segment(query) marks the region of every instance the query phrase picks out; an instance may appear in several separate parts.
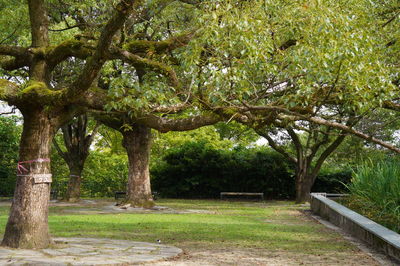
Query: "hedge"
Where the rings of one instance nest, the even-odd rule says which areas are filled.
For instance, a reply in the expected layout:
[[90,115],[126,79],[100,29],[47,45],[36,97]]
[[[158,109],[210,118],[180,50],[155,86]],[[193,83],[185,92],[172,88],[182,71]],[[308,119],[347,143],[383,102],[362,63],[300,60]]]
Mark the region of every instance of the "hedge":
[[218,198],[221,191],[250,192],[264,192],[266,198],[276,198],[285,199],[294,197],[294,180],[290,165],[281,155],[266,149],[238,147],[232,150],[219,150],[214,148],[206,142],[189,142],[179,147],[175,148],[168,151],[160,165],[152,169],[152,184],[153,190],[157,191],[161,196],[177,198]]

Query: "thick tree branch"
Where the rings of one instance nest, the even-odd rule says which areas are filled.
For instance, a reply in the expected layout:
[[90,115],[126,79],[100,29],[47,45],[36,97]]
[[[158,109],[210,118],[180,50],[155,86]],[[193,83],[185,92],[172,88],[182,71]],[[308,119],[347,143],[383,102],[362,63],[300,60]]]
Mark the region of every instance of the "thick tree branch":
[[66,156],[65,152],[63,152],[56,140],[54,137],[53,142],[53,144],[59,155],[65,160],[66,160]]
[[103,114],[95,113],[92,114],[96,120],[105,125],[118,131],[121,131],[124,124],[123,118],[122,120],[120,116],[115,116],[111,114],[107,113],[101,113]]
[[400,111],[400,104],[390,101],[386,101],[384,102],[382,107],[386,109],[388,109],[396,111]]
[[180,104],[173,105],[167,106],[150,106],[152,112],[161,113],[165,113],[172,114],[181,112],[189,108],[190,106],[190,104],[186,103],[182,103]]
[[[317,153],[321,146],[322,146],[328,143],[329,141],[329,132],[328,132],[330,128],[327,128],[329,129],[325,132],[320,132],[324,135],[323,136],[322,140],[318,141],[318,136],[315,137],[314,141],[314,145],[310,148],[311,152],[307,157],[307,159],[310,163],[312,161],[314,157]],[[315,133],[317,132],[313,131],[311,131]],[[310,136],[309,137],[310,139]]]
[[290,127],[289,126],[286,130],[291,138],[296,149],[296,150],[298,161],[302,161],[304,159],[303,156],[303,150],[300,139],[298,137],[294,130]]
[[182,88],[175,72],[171,67],[160,62],[155,61],[141,57],[123,50],[118,49],[113,51],[113,55],[117,58],[122,60],[131,64],[137,68],[142,68],[140,69],[146,68],[160,73],[167,77],[171,85],[172,86],[179,90]]
[[322,165],[324,162],[332,152],[334,152],[337,148],[344,140],[346,136],[346,135],[343,134],[339,136],[325,149],[319,157],[312,171],[311,176],[313,177],[314,181],[322,166]]
[[131,13],[135,5],[143,1],[137,0],[123,0],[117,5],[113,15],[105,26],[102,31],[95,51],[93,55],[87,62],[81,74],[76,81],[68,91],[66,99],[74,99],[89,88],[97,77],[100,70],[105,62],[107,58],[108,50],[112,43],[112,39],[117,32],[119,30],[123,27],[124,23]]
[[256,133],[263,137],[267,139],[269,145],[276,151],[280,153],[286,158],[292,162],[295,163],[297,163],[297,159],[291,156],[285,149],[280,146],[266,133],[259,129],[255,129]]
[[82,59],[86,59],[92,55],[94,51],[94,49],[88,46],[85,42],[78,40],[71,40],[65,41],[50,50],[46,55],[46,57],[50,66],[53,67],[70,57],[74,57]]
[[136,123],[155,129],[163,133],[171,131],[187,131],[199,128],[205,126],[214,124],[221,121],[221,117],[213,114],[208,114],[193,116],[186,118],[175,118],[177,119],[171,118],[161,117],[150,114],[136,119],[135,120]]
[[300,120],[304,120],[318,124],[323,125],[330,126],[339,129],[343,130],[345,132],[352,134],[369,142],[372,142],[377,144],[388,149],[397,153],[400,153],[400,149],[390,144],[376,138],[363,133],[348,126],[339,123],[326,120],[322,118],[316,117],[309,117],[298,114],[291,113],[293,114],[289,115],[281,115],[282,118],[291,120],[295,121]]
[[10,71],[15,70],[30,65],[30,58],[22,57],[19,57],[11,59],[6,59],[0,60],[0,68],[5,69],[3,70]]
[[63,138],[66,149],[69,151],[71,150],[73,146],[72,139],[72,130],[69,124],[62,126],[61,129],[63,133]]
[[12,105],[16,102],[18,98],[18,94],[19,90],[18,89],[18,85],[14,83],[4,79],[0,79],[0,100],[2,100],[6,101],[10,104]]
[[104,111],[105,104],[106,104],[109,99],[108,94],[107,96],[107,91],[97,87],[92,87],[88,89],[88,90],[84,92],[83,96],[78,98],[74,103],[81,106],[91,109],[100,111]]
[[94,139],[98,132],[98,130],[101,124],[97,121],[96,122],[96,123],[93,129],[91,134],[86,137],[85,144],[85,148],[87,151],[92,143],[93,143]]
[[131,41],[125,44],[123,48],[131,53],[145,55],[149,53],[155,53],[159,54],[168,52],[181,47],[186,46],[193,37],[194,33],[188,33],[190,34],[185,34],[170,38],[166,40],[160,41],[136,40]]
[[23,47],[5,45],[0,45],[0,55],[5,55],[17,57],[19,56],[23,56],[27,55],[27,53],[28,49],[26,48],[21,48]]

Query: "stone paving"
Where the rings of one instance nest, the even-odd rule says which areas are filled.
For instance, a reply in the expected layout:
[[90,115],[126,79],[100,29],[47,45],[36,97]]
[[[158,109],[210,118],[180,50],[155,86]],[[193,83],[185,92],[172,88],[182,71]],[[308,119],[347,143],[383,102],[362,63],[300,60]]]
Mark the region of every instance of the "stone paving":
[[11,249],[0,247],[0,265],[79,265],[127,265],[141,263],[158,261],[174,257],[182,253],[182,250],[178,248],[155,243],[136,242],[124,240],[101,239],[85,238],[53,238],[55,244],[48,249],[36,250]]
[[[117,206],[115,204],[108,201],[101,201],[83,200],[77,203],[72,203],[60,201],[53,200],[49,202],[51,207],[66,207],[60,211],[64,213],[92,214],[103,214],[126,213],[152,213],[179,214],[190,214],[194,213],[203,214],[216,214],[215,211],[196,209],[175,209],[163,206],[155,206],[151,209],[131,207]],[[11,206],[11,200],[6,201],[0,201],[0,206]],[[73,208],[67,208],[69,207],[75,207]]]

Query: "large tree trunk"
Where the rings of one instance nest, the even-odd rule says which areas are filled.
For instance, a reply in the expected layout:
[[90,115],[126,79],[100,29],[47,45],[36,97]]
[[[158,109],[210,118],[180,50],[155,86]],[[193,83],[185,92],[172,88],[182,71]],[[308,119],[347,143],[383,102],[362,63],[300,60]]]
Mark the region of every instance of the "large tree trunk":
[[298,204],[302,203],[307,202],[310,200],[310,196],[312,185],[312,178],[310,178],[307,176],[306,176],[296,183],[296,203]]
[[314,181],[315,178],[310,174],[308,170],[309,170],[307,166],[299,165],[297,166],[296,175],[296,180],[295,178],[296,184],[295,183],[296,193],[296,203],[298,204],[306,202],[310,200],[311,187],[312,188]]
[[65,195],[64,200],[71,202],[77,202],[80,200],[81,186],[81,179],[83,168],[82,166],[76,165],[69,165],[70,174],[68,183],[68,187]]
[[18,168],[18,176],[12,205],[2,245],[15,248],[43,248],[48,247],[51,242],[48,226],[48,210],[51,180],[50,167],[50,156],[51,142],[55,133],[55,126],[45,112],[36,110],[24,113],[24,124],[20,144],[20,150]]
[[121,132],[123,135],[123,144],[127,152],[129,161],[129,168],[127,190],[126,204],[129,204],[134,207],[150,208],[154,206],[154,202],[152,196],[150,182],[149,163],[151,140],[151,129],[144,126],[136,125],[131,131],[125,131]]

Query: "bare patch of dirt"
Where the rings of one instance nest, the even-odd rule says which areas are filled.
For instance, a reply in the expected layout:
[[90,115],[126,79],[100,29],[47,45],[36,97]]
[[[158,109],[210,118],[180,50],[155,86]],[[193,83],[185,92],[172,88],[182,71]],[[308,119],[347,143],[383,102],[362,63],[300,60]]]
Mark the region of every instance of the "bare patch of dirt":
[[[189,266],[206,265],[242,265],[246,266],[255,265],[282,266],[281,265],[342,265],[350,266],[367,265],[376,266],[381,264],[368,254],[361,250],[356,248],[353,250],[320,254],[309,254],[301,252],[301,246],[298,252],[282,251],[274,251],[258,248],[239,248],[235,247],[229,248],[211,249],[208,247],[195,247],[179,247],[185,250],[184,254],[173,259],[151,263],[141,265],[170,266],[181,266],[185,265]],[[283,209],[275,211],[277,215],[284,213],[294,218],[288,220],[278,219],[265,220],[266,223],[284,223],[290,225],[298,225],[304,223],[318,223],[305,211]],[[324,232],[332,231],[328,228],[321,228]],[[340,242],[345,240],[339,237]]]
[[268,265],[274,266],[289,265],[372,265],[370,266],[381,265],[372,258],[361,251],[357,252],[348,252],[319,255],[314,255],[299,253],[276,251],[272,251],[257,249],[247,248],[243,249],[191,250],[187,250],[183,255],[172,260],[162,261],[153,263],[143,264],[141,265],[154,265],[158,266],[181,265],[195,266],[200,265]]

